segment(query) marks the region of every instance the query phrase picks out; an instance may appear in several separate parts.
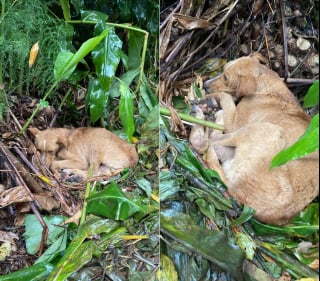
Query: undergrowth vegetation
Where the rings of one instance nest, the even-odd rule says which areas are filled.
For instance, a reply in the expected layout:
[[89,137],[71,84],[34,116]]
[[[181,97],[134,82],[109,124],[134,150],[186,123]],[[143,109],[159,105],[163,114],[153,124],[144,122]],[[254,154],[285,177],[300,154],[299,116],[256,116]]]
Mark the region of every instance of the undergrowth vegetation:
[[[2,140],[0,151],[9,167],[13,156],[23,167],[30,157],[30,140],[25,130],[30,126],[43,128],[92,126],[106,128],[130,142],[135,143],[139,154],[139,163],[133,169],[125,169],[121,174],[106,181],[98,181],[76,186],[57,183],[43,166],[33,158],[25,168],[38,186],[44,187],[44,195],[50,203],[57,202],[58,208],[38,210],[38,205],[24,214],[24,233],[20,232],[13,223],[11,232],[1,226],[1,230],[19,236],[19,241],[25,241],[17,248],[10,248],[4,258],[5,262],[0,267],[1,273],[0,280],[18,280],[22,275],[24,280],[76,280],[93,275],[119,280],[156,280],[159,248],[158,192],[158,101],[156,93],[158,75],[158,1],[81,1],[77,0],[43,1],[2,0],[0,4],[0,116],[7,121],[1,123],[1,133],[11,132],[24,149],[20,154],[7,156]],[[25,183],[26,178],[18,173],[8,171],[0,177],[12,192],[16,189],[11,182]],[[14,195],[8,204],[14,207],[14,212],[4,212],[5,216],[0,220],[14,222],[18,212],[19,203]],[[10,260],[14,256],[23,261],[13,271]],[[60,225],[69,217],[68,225]],[[42,114],[53,111],[52,115]]]

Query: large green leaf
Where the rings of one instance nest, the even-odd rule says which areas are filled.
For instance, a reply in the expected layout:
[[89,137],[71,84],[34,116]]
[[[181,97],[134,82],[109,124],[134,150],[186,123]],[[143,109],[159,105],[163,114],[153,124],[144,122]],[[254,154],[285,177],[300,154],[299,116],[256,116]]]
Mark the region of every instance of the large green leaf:
[[[95,48],[92,52],[93,61],[100,84],[101,88],[104,90],[108,90],[115,75],[115,71],[116,71],[120,61],[121,55],[122,42],[115,32],[113,27],[104,27],[109,30],[108,34],[105,37]],[[105,24],[103,23],[98,23],[96,27],[97,29],[100,24]]]
[[119,97],[120,95],[119,88],[121,83],[123,83],[127,85],[128,87],[130,86],[132,82],[139,73],[139,69],[134,69],[136,70],[130,70],[121,75],[120,79],[117,79],[113,80],[111,86],[109,90],[111,99],[112,98]]
[[184,246],[216,264],[217,265],[224,270],[228,272],[239,281],[244,280],[243,277],[242,268],[245,257],[244,253],[223,231],[214,231],[202,228],[188,215],[172,210],[161,212],[160,221],[161,219],[161,230]]
[[140,67],[141,59],[141,51],[143,46],[144,40],[144,33],[131,30],[129,30],[128,34],[129,38],[128,43],[128,55],[129,69],[137,69]]
[[317,105],[319,102],[319,80],[316,80],[313,84],[309,89],[305,97],[304,98],[304,102],[303,104],[304,108],[311,107]]
[[92,123],[94,123],[102,116],[106,106],[108,98],[108,92],[105,91],[101,89],[100,84],[98,80],[91,77],[90,78],[88,88],[86,96],[86,102],[88,101],[89,102],[90,110],[90,119]]
[[87,208],[87,212],[94,214],[99,215],[117,220],[124,220],[128,218],[137,212],[141,210],[140,205],[127,198],[116,183],[112,182],[104,191],[94,194],[87,199],[88,204]]
[[127,85],[123,83],[120,83],[119,87],[120,95],[121,93],[119,108],[119,115],[128,141],[131,142],[133,134],[135,131],[134,116],[134,112],[133,95]]
[[71,61],[74,55],[72,52],[68,51],[61,51],[58,55],[55,62],[54,69],[54,79],[57,81],[61,80],[65,80],[72,74],[76,67],[76,65],[75,65],[67,71],[66,70],[63,74],[63,67],[65,67],[66,63],[66,62]]
[[291,160],[299,159],[299,158],[303,157],[319,148],[319,114],[316,114],[312,119],[310,124],[304,134],[300,137],[298,141],[288,148],[282,151],[275,156],[272,161],[270,166],[273,168],[284,164]]
[[85,242],[83,241],[90,236],[98,235],[102,233],[108,233],[112,231],[118,227],[118,223],[112,220],[104,219],[97,217],[89,217],[79,228],[76,236],[69,245],[65,252],[64,256],[60,259],[56,266],[54,270],[48,278],[47,281],[55,281],[64,280],[74,272],[80,269],[84,265],[91,261],[93,255],[100,257],[103,250],[98,247],[92,240]]
[[[56,60],[54,68],[55,72],[54,79],[55,77],[55,82],[60,82],[69,78],[69,77],[72,73],[77,65],[81,60],[85,58],[85,56],[95,48],[108,33],[110,29],[105,29],[99,36],[93,37],[84,42],[76,53],[72,55],[70,54],[66,54],[58,55],[58,61]],[[62,57],[65,57],[66,59],[64,63],[60,62],[62,61]],[[65,51],[62,52],[65,53]]]
[[54,267],[55,266],[49,263],[43,262],[42,263],[36,264],[32,266],[26,267],[19,270],[10,274],[4,276],[0,276],[0,281],[16,281],[37,280],[47,280],[46,277],[53,271]]
[[[35,254],[38,252],[41,241],[43,229],[39,221],[35,215],[26,215],[24,223],[26,231],[25,231],[24,235],[26,242],[26,246],[28,254]],[[49,232],[47,240],[47,244],[50,245],[60,236],[65,234],[65,229],[59,226],[66,218],[62,216],[51,216],[49,217],[42,217],[48,227]]]

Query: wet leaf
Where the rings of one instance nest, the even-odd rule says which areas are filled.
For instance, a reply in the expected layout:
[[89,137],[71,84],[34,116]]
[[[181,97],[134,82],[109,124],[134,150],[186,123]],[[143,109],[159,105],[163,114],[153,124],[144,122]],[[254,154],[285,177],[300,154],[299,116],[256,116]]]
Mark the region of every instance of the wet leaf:
[[120,87],[119,89],[121,96],[120,95],[119,114],[120,118],[128,141],[132,140],[133,133],[135,132],[135,127],[133,115],[134,114],[133,95],[127,85],[123,83],[120,83]]
[[160,255],[160,260],[161,268],[157,274],[160,281],[161,280],[165,281],[168,280],[173,281],[177,281],[178,279],[178,275],[175,268],[174,264],[170,258],[163,254]]
[[64,256],[60,259],[56,266],[54,270],[48,278],[47,281],[53,281],[64,280],[74,272],[81,268],[84,265],[91,261],[93,256],[99,257],[103,251],[103,249],[101,249],[91,240],[84,242],[86,238],[104,233],[107,233],[112,231],[118,227],[118,223],[114,221],[109,220],[105,220],[97,217],[89,217],[84,224],[80,225],[76,236],[69,245],[65,252]]
[[[119,64],[121,56],[122,41],[120,39],[116,34],[113,28],[109,27],[105,27],[108,32],[104,39],[93,49],[92,54],[93,61],[100,85],[103,90],[108,90],[115,75],[115,72]],[[96,25],[102,24],[106,25],[104,23],[99,23]]]
[[161,211],[160,218],[162,231],[169,236],[193,251],[214,263],[224,270],[228,272],[239,281],[243,280],[242,266],[245,259],[244,252],[226,236],[224,232],[208,230],[201,227],[195,222],[188,215],[171,210]]
[[129,70],[134,69],[139,69],[141,61],[141,51],[143,46],[144,40],[144,33],[130,30],[129,30],[128,34],[129,38],[128,43],[128,64]]
[[240,248],[244,250],[246,254],[246,258],[250,260],[252,260],[254,256],[255,252],[256,246],[253,240],[249,236],[244,233],[240,232],[239,231],[236,235],[236,242],[240,247]]
[[27,267],[23,268],[17,271],[10,274],[4,276],[0,276],[0,281],[16,281],[35,280],[46,280],[46,276],[47,276],[53,271],[54,267],[52,264],[45,262],[42,263],[37,264]]
[[143,190],[149,198],[151,195],[152,189],[150,181],[148,181],[148,180],[144,178],[139,178],[141,179],[137,179],[136,182],[138,184],[139,188]]
[[313,234],[317,232],[319,228],[319,225],[299,224],[301,225],[291,225],[279,227],[260,223],[260,222],[254,219],[250,219],[256,233],[260,235],[271,235],[269,234],[278,235],[284,235],[290,237],[308,237]]
[[127,198],[125,194],[121,190],[117,184],[113,182],[104,190],[89,197],[87,201],[88,202],[87,211],[89,213],[99,215],[117,220],[124,220],[128,218],[137,212],[141,210],[140,205]]
[[78,63],[101,42],[108,33],[110,29],[105,29],[99,36],[93,37],[84,42],[75,54],[67,51],[63,51],[59,53],[55,62],[54,69],[54,78],[56,82],[60,82],[68,79],[75,69]]
[[93,21],[98,23],[99,22],[107,21],[108,17],[107,15],[103,13],[98,11],[86,10],[82,10],[80,11],[81,15],[81,19],[84,21]]
[[180,185],[178,181],[172,176],[170,171],[161,171],[160,174],[160,201],[164,201],[166,200],[177,193],[180,189]]
[[248,221],[254,214],[255,212],[256,211],[248,206],[244,205],[243,209],[239,217],[230,224],[231,226],[235,226],[243,224],[243,223]]
[[108,93],[103,90],[100,86],[100,84],[98,80],[91,77],[90,76],[89,81],[88,88],[86,96],[86,101],[89,101],[90,111],[90,117],[91,123],[94,123],[102,116],[106,106],[108,98]]

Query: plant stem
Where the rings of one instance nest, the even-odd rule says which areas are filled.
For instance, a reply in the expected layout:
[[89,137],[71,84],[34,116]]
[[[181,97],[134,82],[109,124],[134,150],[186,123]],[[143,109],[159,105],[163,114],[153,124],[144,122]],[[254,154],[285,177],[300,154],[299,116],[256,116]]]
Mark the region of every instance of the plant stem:
[[[217,124],[216,123],[207,121],[193,117],[192,116],[177,112],[178,115],[182,120],[193,123],[208,127],[212,129],[220,130],[223,131],[224,129],[225,128],[221,125]],[[168,108],[160,107],[160,114],[168,116],[170,116],[170,111]]]
[[[33,119],[36,114],[37,114],[41,107],[41,106],[40,102],[35,109],[32,114],[22,128],[19,133],[19,134],[23,134]],[[56,81],[46,93],[42,100],[45,101],[51,93],[55,88],[60,81]]]

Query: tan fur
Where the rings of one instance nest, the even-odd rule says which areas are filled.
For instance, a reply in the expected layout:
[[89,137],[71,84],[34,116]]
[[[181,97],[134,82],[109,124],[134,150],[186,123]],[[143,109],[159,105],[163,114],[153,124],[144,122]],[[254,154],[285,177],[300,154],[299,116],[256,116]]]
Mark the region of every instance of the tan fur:
[[87,178],[89,166],[93,164],[93,176],[104,175],[110,175],[120,171],[127,167],[132,167],[138,162],[138,156],[136,151],[134,145],[127,143],[116,135],[102,128],[79,128],[75,129],[59,128],[52,128],[41,131],[35,128],[28,128],[35,138],[35,146],[41,153],[46,163],[53,173],[59,178],[61,170],[65,173],[79,178],[85,181]]
[[[280,225],[288,222],[296,213],[300,211],[317,196],[319,185],[319,153],[315,152],[298,160],[291,161],[284,165],[270,170],[269,166],[273,157],[280,151],[296,142],[300,136],[304,133],[310,122],[309,116],[303,111],[293,95],[276,73],[260,63],[262,59],[261,55],[256,54],[240,58],[225,65],[222,75],[212,81],[206,82],[205,86],[210,92],[209,96],[221,105],[223,121],[225,129],[224,134],[213,131],[209,137],[210,145],[203,138],[203,133],[200,126],[194,126],[190,136],[191,145],[194,141],[199,148],[199,130],[204,145],[209,146],[206,157],[209,167],[216,170],[227,185],[229,193],[241,202],[250,206],[256,210],[256,218],[265,223]],[[234,96],[239,100],[238,104],[234,104]]]

